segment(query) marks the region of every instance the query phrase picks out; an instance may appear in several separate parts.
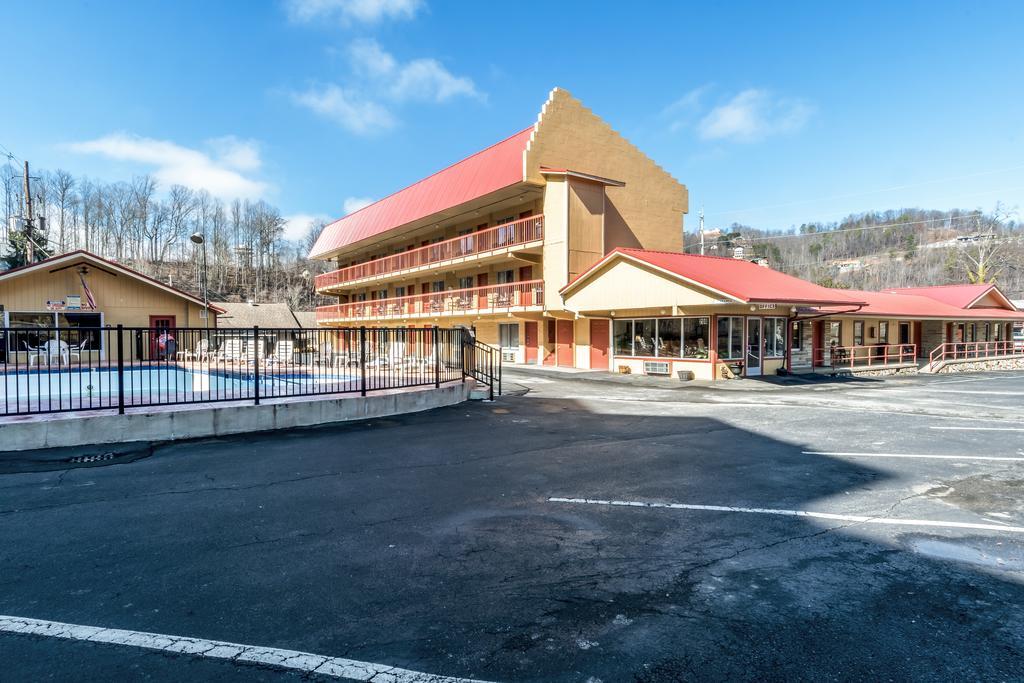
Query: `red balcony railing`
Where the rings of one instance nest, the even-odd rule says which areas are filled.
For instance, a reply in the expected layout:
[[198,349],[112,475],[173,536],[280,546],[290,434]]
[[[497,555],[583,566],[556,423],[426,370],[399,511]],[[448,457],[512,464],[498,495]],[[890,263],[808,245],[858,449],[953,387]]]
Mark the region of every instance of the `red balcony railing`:
[[836,368],[846,368],[883,367],[889,365],[916,362],[917,344],[877,344],[879,345],[837,346],[815,350],[814,366]]
[[391,274],[401,271],[430,265],[458,258],[516,246],[543,239],[544,215],[539,215],[518,220],[495,227],[455,238],[423,246],[418,248],[318,275],[315,279],[315,289],[322,290],[345,283]]
[[949,360],[966,360],[981,359],[1018,354],[1024,352],[1017,346],[1013,340],[1004,340],[1000,341],[978,342],[950,342],[941,344],[932,351],[929,358],[929,365]]
[[498,285],[436,292],[425,294],[322,306],[317,308],[317,322],[358,319],[398,319],[421,315],[451,315],[501,312],[517,308],[543,306],[543,280],[531,280]]

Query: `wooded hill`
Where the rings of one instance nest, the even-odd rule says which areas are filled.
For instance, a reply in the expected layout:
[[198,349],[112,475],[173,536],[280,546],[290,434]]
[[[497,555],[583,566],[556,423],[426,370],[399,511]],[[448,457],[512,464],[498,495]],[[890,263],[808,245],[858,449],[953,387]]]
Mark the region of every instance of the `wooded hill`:
[[[769,232],[737,223],[723,230],[705,232],[705,254],[731,256],[740,247],[745,258],[764,257],[771,267],[831,287],[867,289],[975,282],[995,282],[1011,297],[1024,297],[1024,225],[1012,220],[1001,206],[990,212],[971,210],[936,211],[917,209],[905,209],[855,214],[835,223],[808,223],[784,232]],[[688,253],[699,253],[699,236],[687,232],[686,249]]]

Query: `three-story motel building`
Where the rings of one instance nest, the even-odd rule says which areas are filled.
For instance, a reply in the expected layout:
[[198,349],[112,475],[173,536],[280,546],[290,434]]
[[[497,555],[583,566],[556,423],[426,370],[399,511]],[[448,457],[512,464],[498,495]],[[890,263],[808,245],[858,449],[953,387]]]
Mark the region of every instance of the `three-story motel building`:
[[967,330],[983,330],[987,341],[1006,340],[1009,323],[1024,318],[999,292],[973,293],[963,307],[929,298],[920,292],[881,294],[828,289],[743,260],[682,254],[684,217],[689,206],[686,188],[567,92],[554,89],[534,125],[325,227],[309,256],[334,262],[337,268],[316,278],[316,291],[339,301],[317,309],[318,326],[467,327],[483,342],[500,348],[506,362],[664,374],[684,371],[703,379],[776,373],[782,367],[833,365],[836,359],[852,364],[909,364],[925,353],[922,320],[928,318],[930,342],[966,341]]

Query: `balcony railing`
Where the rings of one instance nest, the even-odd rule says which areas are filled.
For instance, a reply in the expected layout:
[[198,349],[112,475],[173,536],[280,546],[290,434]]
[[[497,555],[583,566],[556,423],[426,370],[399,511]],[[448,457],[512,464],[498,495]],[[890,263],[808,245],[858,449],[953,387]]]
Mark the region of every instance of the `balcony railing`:
[[315,289],[322,290],[347,283],[440,263],[446,261],[517,246],[541,240],[543,236],[544,216],[539,215],[518,220],[495,227],[455,238],[423,246],[415,249],[343,268],[317,276],[315,280]]
[[531,280],[490,286],[453,290],[417,295],[331,305],[317,308],[317,322],[363,319],[370,320],[393,319],[403,319],[416,316],[452,315],[488,313],[497,313],[530,307],[539,307],[543,305],[543,280]]
[[814,365],[840,369],[859,369],[871,367],[883,367],[898,364],[916,363],[917,348],[916,344],[879,344],[875,345],[863,345],[842,347],[838,346],[815,350]]
[[1024,353],[1020,346],[1012,340],[1003,340],[1001,341],[977,342],[952,342],[941,344],[932,351],[929,358],[929,366],[934,365],[943,361],[983,359]]

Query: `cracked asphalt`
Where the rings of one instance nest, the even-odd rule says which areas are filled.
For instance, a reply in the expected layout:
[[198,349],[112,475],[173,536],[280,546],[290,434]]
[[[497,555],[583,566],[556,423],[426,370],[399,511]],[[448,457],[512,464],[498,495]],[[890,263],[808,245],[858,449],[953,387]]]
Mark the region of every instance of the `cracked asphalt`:
[[[881,525],[766,514],[554,503],[552,497],[781,509],[970,524],[1024,526],[1024,460],[972,460],[971,456],[1024,457],[1024,374],[1001,373],[852,381],[729,382],[719,388],[644,378],[508,371],[505,398],[412,415],[316,429],[122,449],[114,459],[86,467],[67,466],[68,452],[0,456],[0,614],[289,649],[446,675],[501,681],[857,680],[1022,680],[1024,656],[1024,534],[1001,530]],[[0,633],[1,677],[13,680],[281,680],[317,677],[247,664],[112,645]],[[810,452],[948,455],[953,459],[873,458]]]

